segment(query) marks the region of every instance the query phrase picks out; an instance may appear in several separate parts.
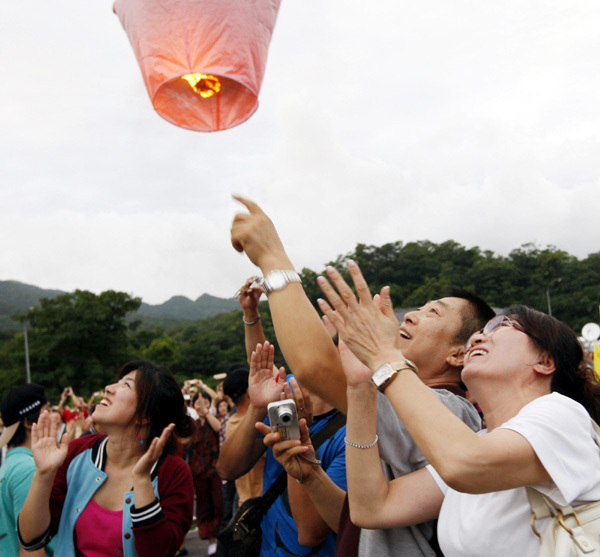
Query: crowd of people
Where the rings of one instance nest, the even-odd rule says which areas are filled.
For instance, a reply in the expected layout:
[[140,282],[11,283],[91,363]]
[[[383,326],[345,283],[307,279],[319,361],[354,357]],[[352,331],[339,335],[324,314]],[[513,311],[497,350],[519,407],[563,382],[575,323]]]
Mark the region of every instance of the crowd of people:
[[[66,387],[57,406],[51,407],[41,385],[15,385],[1,400],[3,461],[0,470],[0,555],[106,556],[186,556],[185,536],[193,525],[208,544],[208,555],[232,555],[218,536],[247,501],[266,493],[276,494],[261,518],[261,548],[248,556],[380,556],[536,556],[550,517],[531,522],[530,488],[561,507],[600,501],[600,453],[593,420],[600,420],[600,389],[574,332],[557,319],[524,306],[511,306],[498,314],[476,294],[457,288],[396,320],[388,287],[373,296],[356,263],[347,263],[351,285],[334,267],[317,280],[324,297],[318,301],[321,316],[313,307],[270,218],[254,202],[238,197],[248,210],[235,216],[231,231],[232,244],[261,270],[262,278],[250,277],[238,292],[245,332],[246,362],[235,362],[219,376],[215,390],[196,377],[179,385],[169,371],[142,359],[124,364],[113,383],[86,401]],[[267,405],[282,399],[294,400],[301,438],[287,439],[270,426]],[[267,297],[277,341],[287,368],[276,368],[273,340],[264,337],[258,303],[264,293]]]

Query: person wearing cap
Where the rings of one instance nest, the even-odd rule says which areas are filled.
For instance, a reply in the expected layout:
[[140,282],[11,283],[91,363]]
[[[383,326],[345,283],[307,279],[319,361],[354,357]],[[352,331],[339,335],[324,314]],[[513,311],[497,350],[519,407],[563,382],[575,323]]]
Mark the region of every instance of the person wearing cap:
[[50,556],[54,554],[54,542],[42,549],[27,553],[19,546],[17,531],[17,517],[22,508],[28,493],[35,470],[35,465],[31,449],[31,426],[38,421],[40,413],[48,404],[44,388],[34,383],[12,387],[5,398],[0,401],[0,411],[5,426],[0,437],[0,448],[8,447],[6,458],[0,469],[0,554],[4,557],[22,556],[27,555],[37,557]]

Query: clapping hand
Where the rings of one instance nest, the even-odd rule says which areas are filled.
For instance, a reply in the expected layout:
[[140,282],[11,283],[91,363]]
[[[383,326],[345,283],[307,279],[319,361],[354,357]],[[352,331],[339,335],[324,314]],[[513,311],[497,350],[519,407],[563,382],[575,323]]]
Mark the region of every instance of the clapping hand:
[[36,470],[41,474],[55,473],[65,460],[68,450],[68,445],[74,434],[74,428],[72,423],[68,423],[66,432],[58,444],[57,436],[61,423],[60,415],[45,411],[41,413],[37,423],[32,424],[32,443],[31,448],[36,466]]
[[343,369],[345,374],[348,385],[355,386],[366,383],[370,385],[373,372],[355,356],[353,352],[348,347],[344,341],[340,339],[338,344],[338,348],[342,362]]
[[149,476],[153,466],[160,457],[169,438],[176,425],[172,423],[163,429],[163,431],[160,437],[155,437],[150,444],[146,452],[143,454],[134,467],[132,472],[134,477],[136,476],[140,477]]
[[394,361],[402,357],[399,345],[400,337],[398,322],[394,315],[388,286],[381,290],[381,298],[376,302],[372,297],[367,284],[357,264],[350,260],[348,268],[358,295],[358,301],[350,287],[336,269],[329,267],[327,273],[335,288],[323,277],[318,277],[318,283],[329,302],[319,299],[319,307],[338,331],[339,335],[350,349],[365,365],[374,370],[386,361]]

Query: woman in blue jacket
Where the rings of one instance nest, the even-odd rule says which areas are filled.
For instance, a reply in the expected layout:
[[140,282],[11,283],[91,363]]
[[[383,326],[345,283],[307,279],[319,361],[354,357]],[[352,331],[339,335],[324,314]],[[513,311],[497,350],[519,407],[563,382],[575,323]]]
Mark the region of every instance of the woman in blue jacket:
[[107,435],[89,435],[71,442],[68,433],[58,445],[56,439],[58,424],[55,416],[44,412],[32,432],[32,451],[37,466],[30,491],[19,518],[19,532],[22,545],[30,550],[43,546],[53,535],[57,535],[56,553],[62,556],[110,555],[139,556],[173,555],[177,552],[191,523],[193,510],[193,485],[189,466],[177,455],[178,443],[173,433],[186,438],[193,432],[193,423],[187,415],[182,394],[171,373],[147,361],[139,360],[128,363],[121,369],[118,382],[107,386],[104,398],[96,407],[93,417]]

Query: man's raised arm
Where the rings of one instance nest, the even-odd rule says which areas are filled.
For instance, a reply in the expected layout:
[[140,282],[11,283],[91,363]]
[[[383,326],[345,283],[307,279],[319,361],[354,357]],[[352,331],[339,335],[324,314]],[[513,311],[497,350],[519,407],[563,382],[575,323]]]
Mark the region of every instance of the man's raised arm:
[[[268,299],[275,331],[279,345],[285,360],[293,374],[309,389],[344,413],[347,407],[346,394],[346,383],[339,355],[318,314],[307,297],[300,283],[290,282],[284,288],[271,291],[268,295]],[[264,277],[277,270],[293,270],[294,266],[286,253],[282,243],[270,218],[253,202],[238,196],[233,197],[248,208],[249,213],[240,213],[236,215],[231,228],[231,243],[237,251],[246,253],[250,260],[261,269]]]

